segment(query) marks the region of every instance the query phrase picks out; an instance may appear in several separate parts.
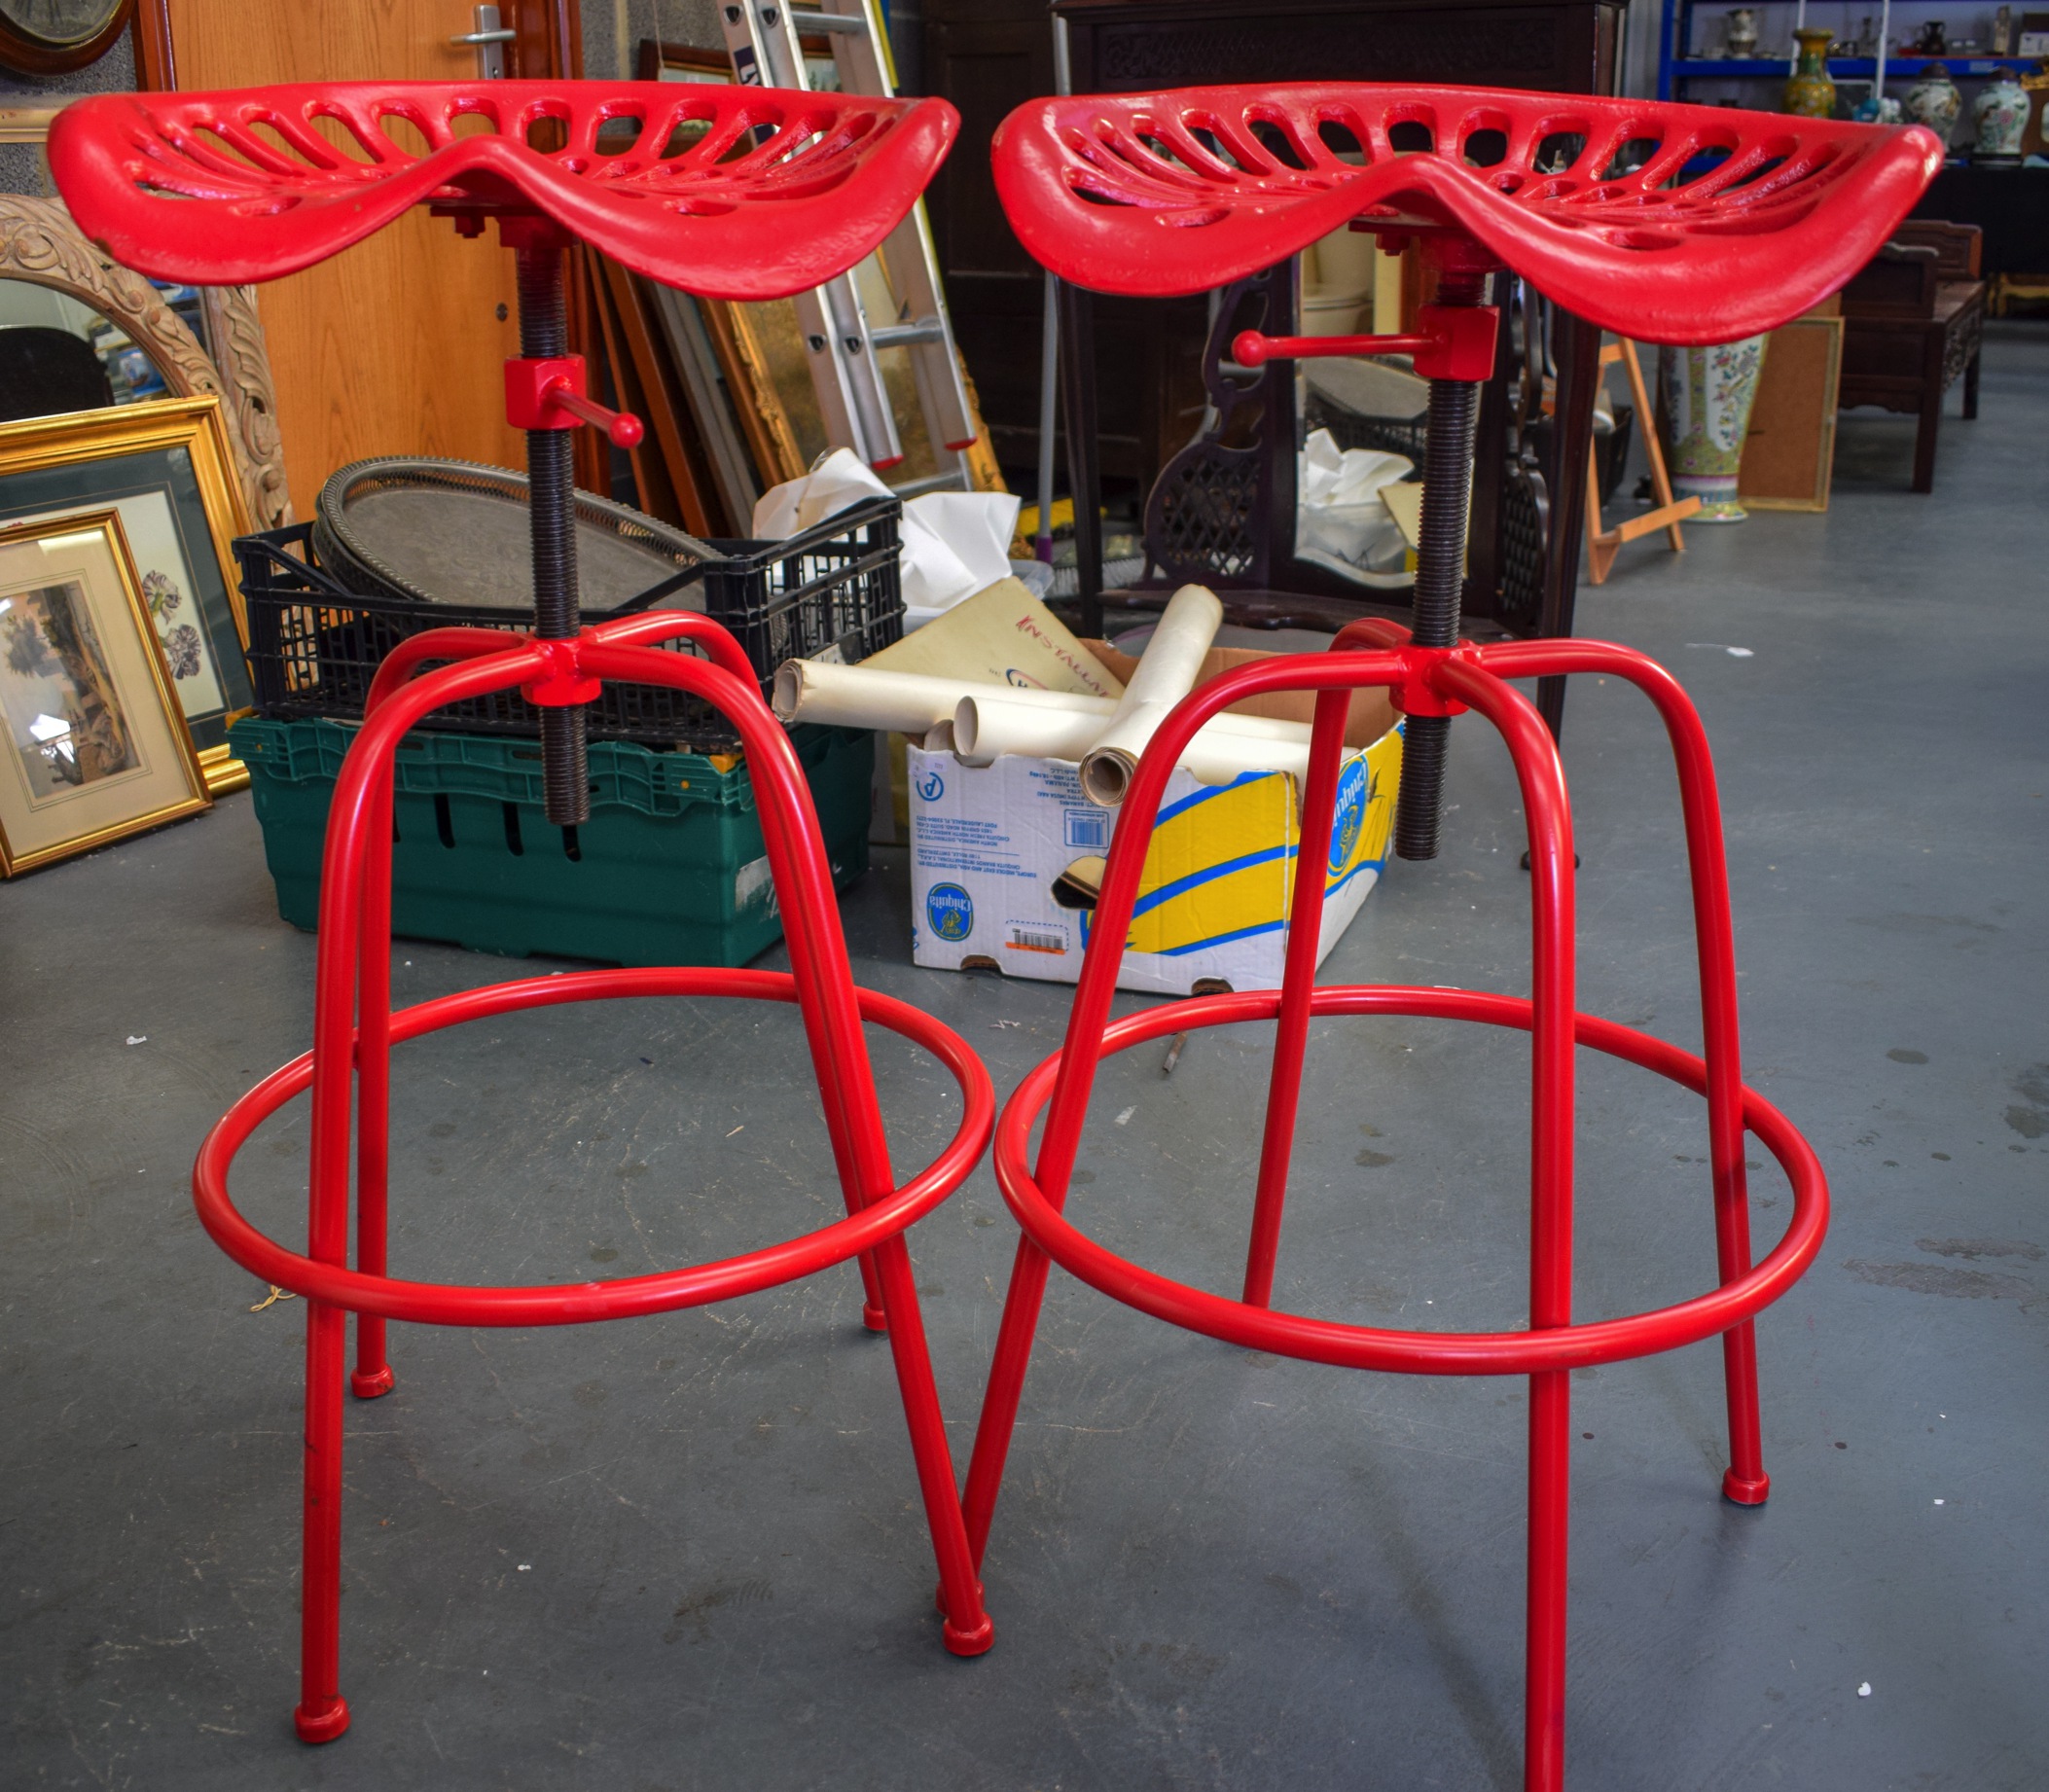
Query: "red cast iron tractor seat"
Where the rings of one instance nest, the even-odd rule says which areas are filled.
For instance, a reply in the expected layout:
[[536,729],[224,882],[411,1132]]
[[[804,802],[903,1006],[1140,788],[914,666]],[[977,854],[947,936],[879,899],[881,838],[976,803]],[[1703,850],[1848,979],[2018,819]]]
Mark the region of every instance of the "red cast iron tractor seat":
[[1491,90],[1305,83],[1038,99],[1011,113],[994,138],[994,180],[1012,226],[1032,255],[1055,273],[1096,292],[1166,297],[1210,290],[1267,268],[1350,222],[1373,232],[1455,232],[1578,315],[1636,340],[1676,343],[1723,342],[1774,328],[1838,289],[1874,255],[1942,163],[1941,144],[1923,127],[1879,127],[1708,107]]
[[[79,226],[115,260],[155,277],[219,285],[267,280],[301,270],[373,233],[416,202],[470,215],[538,213],[639,273],[709,298],[745,301],[788,296],[840,274],[875,250],[916,200],[953,140],[958,117],[943,99],[896,100],[704,84],[476,82],[292,85],[205,93],[118,94],[77,101],[57,117],[48,139],[53,173]],[[401,121],[427,145],[419,154],[393,135],[388,122]],[[535,136],[559,140],[559,148],[534,148]]]

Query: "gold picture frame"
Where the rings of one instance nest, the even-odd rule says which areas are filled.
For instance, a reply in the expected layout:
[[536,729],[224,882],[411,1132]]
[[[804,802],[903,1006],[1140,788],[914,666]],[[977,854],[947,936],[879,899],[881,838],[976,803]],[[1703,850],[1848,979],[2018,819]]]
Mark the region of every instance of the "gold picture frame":
[[135,573],[158,629],[183,715],[212,796],[245,787],[249,773],[227,745],[227,728],[254,702],[245,655],[248,631],[231,542],[251,527],[221,399],[209,394],[0,423],[0,524],[79,517],[113,505],[121,511]]
[[212,804],[116,510],[0,527],[0,730],[5,735],[5,765],[0,767],[0,877],[11,878],[203,810]]

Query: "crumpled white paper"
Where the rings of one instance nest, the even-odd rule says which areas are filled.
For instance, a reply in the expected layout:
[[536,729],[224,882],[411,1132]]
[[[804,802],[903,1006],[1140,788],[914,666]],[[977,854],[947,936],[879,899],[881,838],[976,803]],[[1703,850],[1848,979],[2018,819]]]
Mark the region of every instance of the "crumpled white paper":
[[1327,428],[1312,432],[1298,460],[1298,553],[1313,549],[1354,566],[1378,572],[1400,571],[1406,549],[1397,524],[1380,495],[1381,487],[1399,482],[1414,470],[1414,462],[1398,454],[1369,449],[1340,449]]
[[[1008,554],[1022,500],[1009,493],[943,491],[914,497],[903,505],[900,568],[908,629],[916,627],[1012,573]],[[807,475],[769,489],[754,507],[751,533],[757,540],[780,540],[815,525],[841,511],[872,497],[889,495],[889,487],[849,449],[842,448],[823,456]]]

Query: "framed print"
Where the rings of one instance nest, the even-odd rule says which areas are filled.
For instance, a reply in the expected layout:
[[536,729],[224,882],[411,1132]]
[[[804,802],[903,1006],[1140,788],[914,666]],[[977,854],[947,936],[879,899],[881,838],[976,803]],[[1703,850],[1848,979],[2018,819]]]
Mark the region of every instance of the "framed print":
[[162,650],[115,509],[107,507],[87,514],[0,527],[0,724],[7,749],[0,772],[0,876],[10,877],[205,809],[212,801],[182,718]]
[[248,775],[227,747],[227,725],[254,701],[243,652],[247,637],[230,543],[249,528],[218,397],[208,395],[0,424],[0,523],[66,518],[112,507],[118,509],[144,599],[160,638],[178,702],[214,795],[242,786]]

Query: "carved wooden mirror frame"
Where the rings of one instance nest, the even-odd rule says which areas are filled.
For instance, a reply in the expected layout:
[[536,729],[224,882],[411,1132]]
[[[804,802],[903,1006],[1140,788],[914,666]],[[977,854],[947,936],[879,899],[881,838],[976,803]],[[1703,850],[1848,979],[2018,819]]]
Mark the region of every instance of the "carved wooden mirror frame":
[[0,275],[51,287],[94,308],[126,333],[159,368],[172,396],[220,396],[251,519],[260,530],[292,520],[270,370],[252,286],[202,289],[202,304],[217,358],[210,358],[191,330],[143,276],[108,259],[80,233],[59,201],[0,193]]

